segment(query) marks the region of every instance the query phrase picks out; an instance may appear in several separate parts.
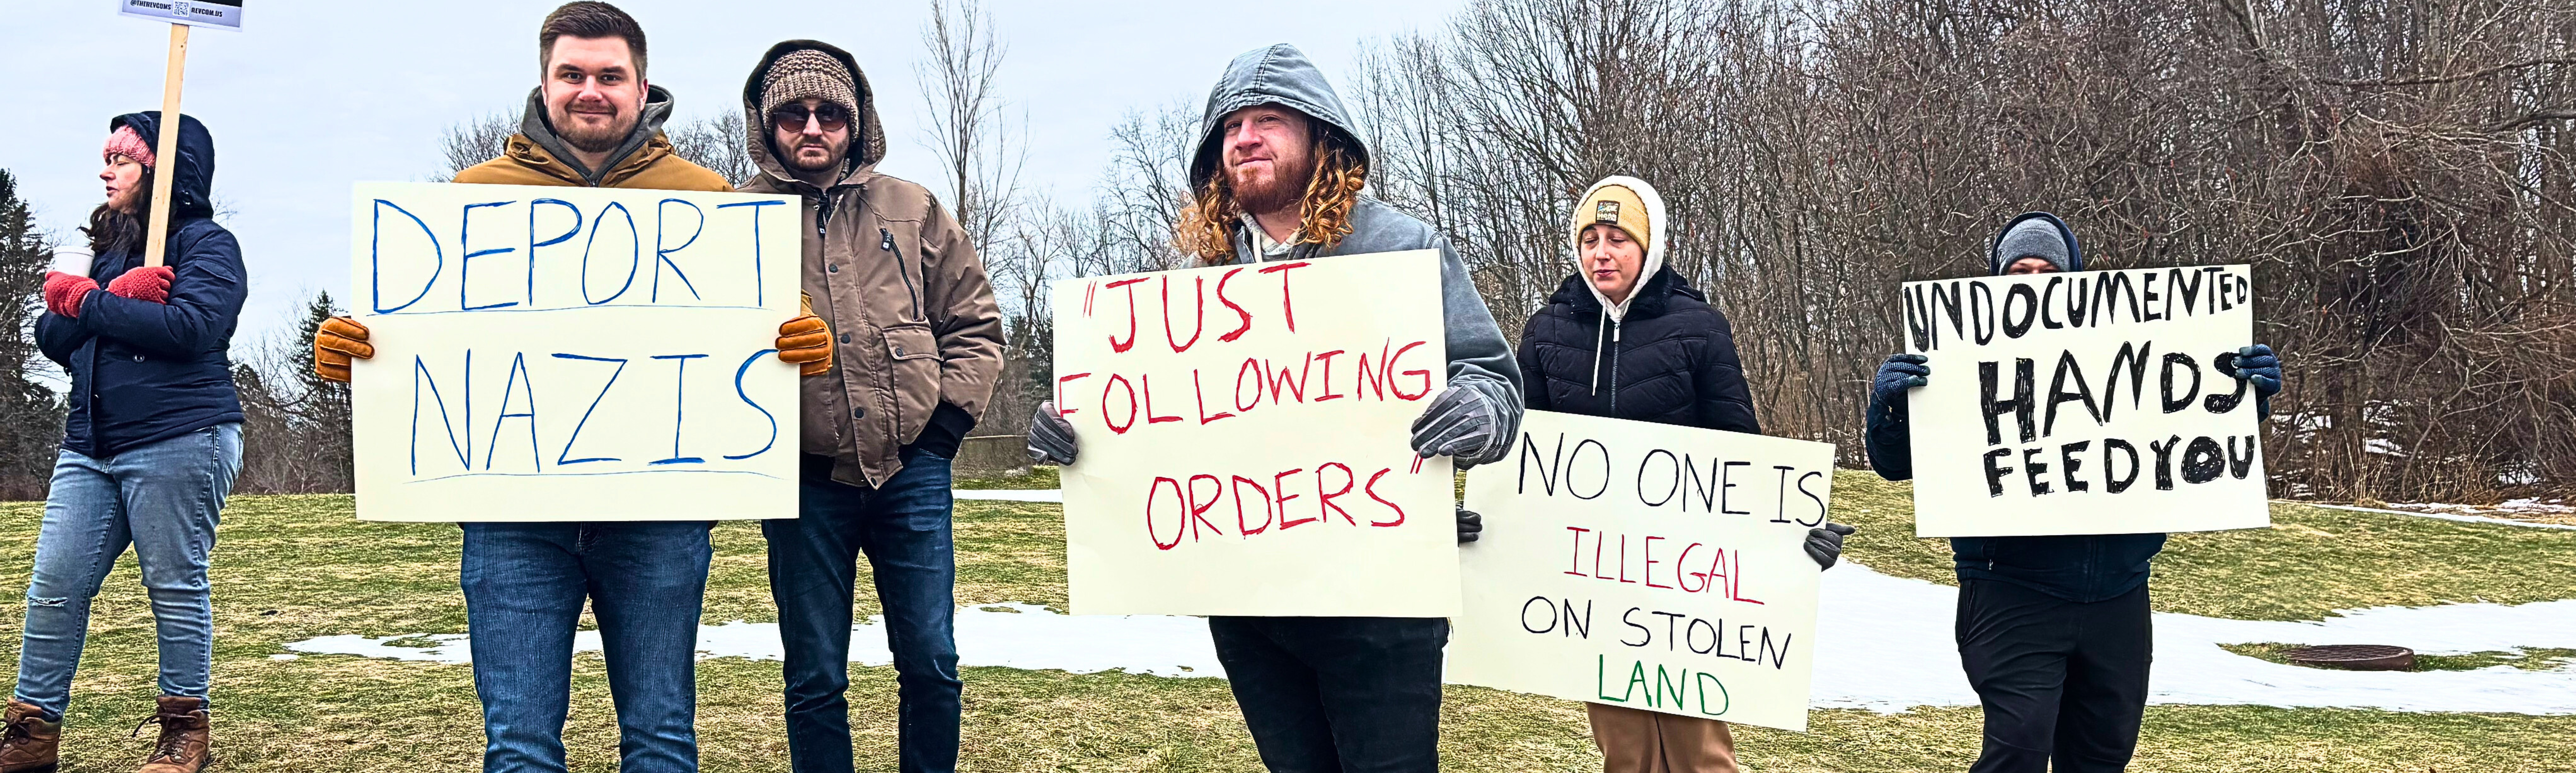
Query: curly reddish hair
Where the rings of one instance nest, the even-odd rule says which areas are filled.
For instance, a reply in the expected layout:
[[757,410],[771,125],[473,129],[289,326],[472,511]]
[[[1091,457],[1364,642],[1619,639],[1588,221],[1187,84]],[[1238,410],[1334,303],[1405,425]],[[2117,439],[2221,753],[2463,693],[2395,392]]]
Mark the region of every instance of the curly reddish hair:
[[[1302,195],[1298,244],[1312,243],[1331,248],[1351,233],[1350,214],[1365,184],[1366,165],[1358,151],[1336,131],[1319,122],[1313,122],[1315,168]],[[1232,190],[1228,175],[1221,169],[1200,185],[1193,204],[1184,209],[1175,232],[1175,245],[1183,252],[1197,256],[1202,265],[1220,265],[1233,258],[1232,229],[1244,213]]]

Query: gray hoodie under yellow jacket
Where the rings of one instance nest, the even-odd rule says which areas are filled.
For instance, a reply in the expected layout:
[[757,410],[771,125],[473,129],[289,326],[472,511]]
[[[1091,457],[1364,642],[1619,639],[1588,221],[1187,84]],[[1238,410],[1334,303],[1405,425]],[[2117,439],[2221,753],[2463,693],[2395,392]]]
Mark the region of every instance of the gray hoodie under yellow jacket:
[[[1436,248],[1441,254],[1441,295],[1444,316],[1448,384],[1474,389],[1492,400],[1503,420],[1498,434],[1507,441],[1496,443],[1485,458],[1457,460],[1463,464],[1479,464],[1501,459],[1517,439],[1517,428],[1523,407],[1519,370],[1514,354],[1449,241],[1429,225],[1365,194],[1353,207],[1350,218],[1352,232],[1330,248],[1311,243],[1295,245],[1290,260]],[[1245,53],[1233,60],[1208,98],[1190,171],[1194,189],[1221,171],[1221,120],[1228,114],[1251,105],[1276,104],[1310,115],[1341,134],[1365,161],[1368,151],[1329,82],[1302,52],[1290,45],[1279,44]],[[1264,259],[1251,245],[1249,230],[1238,223],[1233,235],[1234,263],[1255,263]]]

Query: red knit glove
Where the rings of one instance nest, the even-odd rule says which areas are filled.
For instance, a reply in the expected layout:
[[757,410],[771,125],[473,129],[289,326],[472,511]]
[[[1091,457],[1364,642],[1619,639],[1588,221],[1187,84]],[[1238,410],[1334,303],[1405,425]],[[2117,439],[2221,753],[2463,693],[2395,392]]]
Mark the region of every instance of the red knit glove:
[[129,270],[110,282],[106,289],[111,293],[126,298],[156,303],[166,303],[174,276],[174,270],[167,266],[152,266]]
[[99,285],[89,278],[56,271],[47,273],[42,290],[47,309],[60,316],[74,318],[78,316],[80,307],[88,292],[99,289]]

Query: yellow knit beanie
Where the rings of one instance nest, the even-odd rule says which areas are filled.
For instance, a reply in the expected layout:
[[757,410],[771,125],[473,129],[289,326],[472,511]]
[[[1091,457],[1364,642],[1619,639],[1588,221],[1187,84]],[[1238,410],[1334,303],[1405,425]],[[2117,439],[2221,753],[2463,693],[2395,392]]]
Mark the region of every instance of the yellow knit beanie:
[[1624,185],[1612,184],[1600,186],[1578,205],[1573,213],[1572,236],[1579,253],[1583,232],[1594,224],[1611,224],[1621,229],[1644,250],[1650,250],[1652,246],[1649,241],[1652,233],[1647,209],[1642,199],[1635,191]]

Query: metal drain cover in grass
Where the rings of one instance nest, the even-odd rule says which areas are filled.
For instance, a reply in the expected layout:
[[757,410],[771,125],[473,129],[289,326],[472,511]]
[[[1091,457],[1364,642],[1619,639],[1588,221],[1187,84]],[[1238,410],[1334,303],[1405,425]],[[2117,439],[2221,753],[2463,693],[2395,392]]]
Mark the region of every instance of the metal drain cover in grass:
[[2357,670],[2386,671],[2406,670],[2414,666],[2415,653],[2409,648],[2383,645],[2328,645],[2293,648],[2281,654],[2296,665]]

